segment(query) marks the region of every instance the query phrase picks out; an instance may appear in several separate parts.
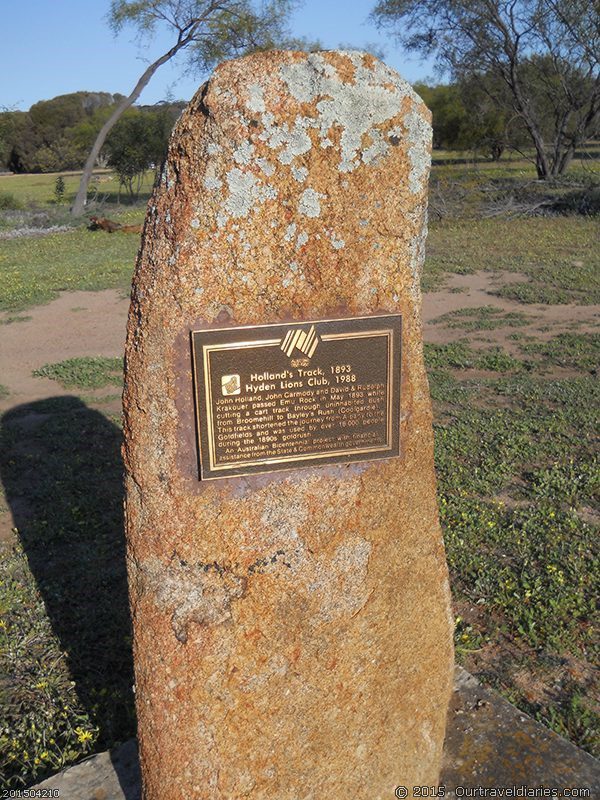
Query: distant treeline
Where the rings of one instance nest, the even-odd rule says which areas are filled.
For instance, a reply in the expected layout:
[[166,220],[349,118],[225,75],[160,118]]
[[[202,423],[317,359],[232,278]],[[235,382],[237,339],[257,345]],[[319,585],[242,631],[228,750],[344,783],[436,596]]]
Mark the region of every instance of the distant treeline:
[[[81,169],[100,129],[122,97],[118,94],[80,91],[36,103],[27,111],[5,111],[0,114],[0,168],[16,173],[55,172]],[[101,165],[116,167],[126,159],[136,172],[162,160],[171,129],[186,102],[162,102],[156,105],[135,107],[126,112],[110,134],[101,157]]]
[[[0,168],[17,173],[51,172],[81,169],[100,129],[122,96],[101,92],[97,93],[81,91],[34,104],[28,112],[6,111],[0,114]],[[433,113],[433,146],[437,149],[469,151],[498,160],[506,150],[526,151],[531,148],[531,138],[521,115],[515,112],[510,94],[502,82],[490,74],[480,74],[446,85],[415,84],[415,88]],[[110,133],[101,153],[100,165],[113,167],[130,194],[135,194],[135,183],[143,171],[162,161],[173,124],[185,106],[184,100],[130,108],[123,116]],[[533,68],[537,63],[532,60],[529,88],[531,106],[535,113],[539,135],[550,144],[566,148],[578,123],[578,117],[565,113],[557,140],[555,98],[560,88],[555,81],[541,81]],[[573,91],[579,107],[591,91],[591,79],[573,70]]]

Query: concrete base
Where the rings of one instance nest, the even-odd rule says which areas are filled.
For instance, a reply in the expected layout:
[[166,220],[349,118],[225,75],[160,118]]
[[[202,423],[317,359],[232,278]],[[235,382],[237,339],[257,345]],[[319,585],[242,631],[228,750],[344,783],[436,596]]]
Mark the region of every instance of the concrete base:
[[[600,798],[600,762],[552,732],[514,707],[497,694],[485,688],[465,670],[457,666],[454,692],[449,712],[444,753],[444,763],[440,783],[445,789],[445,797],[450,799],[463,796],[486,796],[480,792],[476,795],[456,789],[518,787],[560,789],[569,787],[589,790],[589,794],[580,793],[572,796]],[[61,797],[71,800],[140,800],[140,780],[136,741],[130,740],[110,753],[99,754],[50,778],[34,788],[39,789],[59,789]]]

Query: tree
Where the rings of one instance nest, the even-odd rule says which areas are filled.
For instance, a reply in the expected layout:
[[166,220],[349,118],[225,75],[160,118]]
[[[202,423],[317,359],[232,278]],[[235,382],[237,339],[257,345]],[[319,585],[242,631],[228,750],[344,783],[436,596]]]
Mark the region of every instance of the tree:
[[107,137],[106,147],[108,154],[108,164],[113,167],[119,178],[120,186],[124,186],[132,199],[136,198],[139,193],[144,174],[152,165],[161,163],[166,154],[169,136],[176,117],[168,105],[157,108],[142,110],[135,108],[127,110]]
[[89,92],[79,91],[35,103],[27,112],[10,112],[0,113],[0,163],[15,172],[57,171],[81,168],[98,131],[114,105],[122,96],[99,92]]
[[445,0],[378,0],[371,16],[380,27],[387,27],[404,47],[425,56],[435,56],[439,70],[449,73],[456,80],[477,79],[499,107],[515,114],[522,123],[535,150],[535,162],[538,178],[545,179],[561,175],[569,164],[577,148],[600,132],[600,18],[598,0]]
[[108,134],[123,114],[138,98],[157,70],[183,50],[187,53],[188,67],[202,73],[223,59],[258,49],[265,49],[286,42],[286,23],[296,0],[267,0],[259,6],[252,0],[112,0],[109,16],[109,23],[116,34],[128,23],[136,28],[141,39],[151,37],[158,27],[166,28],[173,36],[173,45],[145,69],[131,93],[120,102],[99,132],[86,161],[77,195],[72,210],[73,215],[82,214],[85,205],[88,185],[97,159]]

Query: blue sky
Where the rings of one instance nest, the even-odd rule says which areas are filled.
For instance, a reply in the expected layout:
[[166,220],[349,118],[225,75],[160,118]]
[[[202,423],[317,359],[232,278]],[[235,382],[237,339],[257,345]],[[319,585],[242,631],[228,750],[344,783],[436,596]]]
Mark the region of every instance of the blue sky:
[[[34,102],[77,90],[106,91],[129,94],[147,62],[156,59],[171,43],[168,38],[159,36],[141,51],[135,43],[133,30],[125,29],[115,39],[104,19],[110,5],[109,0],[27,0],[23,3],[7,2],[2,7],[2,45],[0,49],[0,107],[27,110]],[[430,76],[433,72],[431,64],[423,64],[401,52],[391,39],[380,32],[366,20],[375,0],[307,0],[292,19],[293,34],[320,39],[327,48],[337,47],[341,43],[361,46],[372,41],[385,51],[385,61],[411,82]],[[139,103],[151,104],[167,98],[189,100],[203,80],[203,76],[182,76],[182,61],[161,66],[141,96]]]

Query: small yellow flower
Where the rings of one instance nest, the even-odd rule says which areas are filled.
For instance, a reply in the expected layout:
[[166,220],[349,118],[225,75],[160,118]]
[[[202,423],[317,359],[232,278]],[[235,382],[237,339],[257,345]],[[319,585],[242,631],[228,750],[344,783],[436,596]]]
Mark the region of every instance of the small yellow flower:
[[92,734],[88,731],[83,730],[80,726],[73,731],[76,733],[79,744],[84,744],[92,740]]

